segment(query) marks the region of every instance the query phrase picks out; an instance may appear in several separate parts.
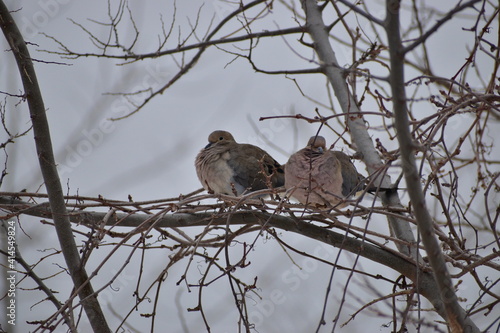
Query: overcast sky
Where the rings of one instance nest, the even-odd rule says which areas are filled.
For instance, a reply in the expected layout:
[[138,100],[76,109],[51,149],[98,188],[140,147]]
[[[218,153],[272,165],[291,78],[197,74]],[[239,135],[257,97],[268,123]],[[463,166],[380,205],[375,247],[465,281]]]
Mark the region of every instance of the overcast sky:
[[[177,73],[177,65],[171,57],[142,61],[128,66],[118,66],[122,61],[95,58],[63,59],[39,50],[57,50],[58,45],[44,35],[52,36],[78,52],[97,52],[86,34],[68,19],[74,20],[101,37],[106,35],[107,29],[88,20],[107,21],[107,4],[103,1],[46,0],[34,1],[9,0],[5,3],[12,10],[20,9],[14,16],[30,46],[32,57],[40,60],[65,63],[60,64],[36,62],[35,66],[49,119],[53,143],[62,183],[69,193],[126,200],[129,194],[137,201],[177,196],[201,188],[194,167],[194,156],[206,145],[208,133],[220,128],[232,132],[237,141],[258,144],[282,164],[318,130],[318,125],[289,119],[259,121],[259,117],[299,113],[312,117],[317,106],[312,99],[329,104],[323,75],[291,76],[296,82],[282,75],[271,76],[255,72],[247,61],[215,48],[209,48],[194,68],[163,94],[156,97],[139,112],[124,120],[112,121],[108,120],[134,109],[123,97],[104,93],[128,92],[159,87]],[[261,332],[310,332],[319,319],[331,269],[298,256],[294,257],[304,269],[299,275],[294,264],[275,242],[259,239],[251,260],[253,266],[242,273],[249,281],[258,274],[263,300],[256,298],[251,315]],[[196,290],[188,294],[185,285],[175,286],[186,265],[180,264],[169,275],[161,297],[164,301],[159,310],[158,327],[165,325],[170,333],[182,331],[184,319],[191,323],[188,332],[199,332],[203,327],[200,315],[184,309],[196,306]],[[4,180],[3,191],[39,191],[42,181],[31,131],[27,136],[18,139],[9,152],[9,176]],[[461,30],[461,24],[449,23],[428,41],[436,75],[450,78],[464,61],[471,38]],[[297,45],[296,36],[262,40],[255,53],[256,64],[267,70],[314,68],[312,51]],[[172,1],[141,1],[128,4],[140,34],[137,52],[154,52],[158,44],[162,18],[168,28],[172,20],[174,5]],[[115,290],[103,293],[105,312],[117,314],[108,316],[113,328],[131,307],[139,258],[135,256],[114,285]],[[219,291],[227,289],[227,279],[223,279],[204,296],[213,332],[234,332],[236,315],[232,297]],[[38,219],[26,218],[23,227],[27,233],[18,235],[18,241],[34,251],[24,255],[33,262],[45,254],[33,250],[53,248],[57,241],[52,227],[40,224]],[[0,91],[21,93],[19,75],[3,37],[0,41]],[[177,2],[174,33],[169,45],[176,45],[178,34],[187,35],[202,1]],[[202,6],[199,24],[199,38],[203,37],[212,17],[216,25],[234,6],[226,3],[208,1]],[[255,25],[255,30],[295,27],[292,14],[276,2],[273,13]],[[18,105],[10,98],[7,105],[7,123],[13,132],[22,132],[30,126],[26,104]],[[157,250],[146,255],[145,276],[152,281],[167,264],[169,251]],[[293,235],[285,235],[297,248],[315,253],[328,260],[335,260],[337,252]],[[19,314],[18,333],[28,330],[25,320],[36,320],[53,311],[52,305],[45,303]],[[391,318],[376,319],[369,316],[354,321],[339,332],[357,332],[372,319],[375,332]],[[337,272],[328,314],[334,316],[347,273]],[[350,284],[368,300],[376,298],[365,281],[358,277]],[[65,266],[59,255],[56,259],[46,259],[39,273],[45,276],[58,271],[56,263]],[[46,281],[65,298],[71,288],[60,283],[68,278],[64,274]],[[133,313],[129,326],[140,332],[148,330],[149,321]],[[120,266],[109,265],[96,279],[95,286],[106,283]],[[350,48],[334,44],[341,65],[350,65]],[[31,305],[44,296],[40,293],[28,292],[18,296],[22,302]],[[126,41],[134,34],[129,21],[124,17],[121,37]],[[361,304],[354,302],[342,312],[343,323]],[[379,266],[362,260],[358,269],[381,270]],[[344,251],[339,263],[349,265],[355,258]],[[426,103],[420,106],[422,114],[436,112],[435,107]],[[329,144],[338,138],[330,130],[322,132]],[[388,234],[387,224],[383,220],[372,228]],[[391,285],[371,280],[380,289],[390,292]],[[337,148],[350,154],[355,153],[340,140]],[[367,100],[363,111],[378,109]],[[389,148],[397,146],[395,142],[387,140],[383,144]],[[101,259],[111,248],[101,247]],[[355,162],[360,172],[367,172],[361,163]],[[331,122],[334,128],[342,132],[341,124]],[[319,107],[321,114],[330,115],[329,110]],[[387,271],[386,275],[396,279],[397,273]],[[379,132],[373,131],[374,137],[385,137]],[[244,237],[250,242],[258,235]],[[235,22],[226,33],[238,26]],[[98,256],[90,265],[95,268]],[[226,50],[237,51],[228,44]],[[374,117],[369,125],[377,125]],[[192,282],[197,278],[193,271]]]

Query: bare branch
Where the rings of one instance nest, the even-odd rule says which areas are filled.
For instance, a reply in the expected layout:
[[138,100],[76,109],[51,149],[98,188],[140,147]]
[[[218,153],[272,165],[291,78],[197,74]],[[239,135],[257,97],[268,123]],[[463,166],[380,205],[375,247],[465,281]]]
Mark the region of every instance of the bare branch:
[[414,154],[417,147],[412,138],[409,128],[408,114],[403,65],[404,52],[399,29],[400,24],[399,15],[399,1],[387,0],[386,4],[387,26],[387,32],[391,65],[390,78],[393,99],[393,105],[397,135],[400,146],[402,165],[411,201],[425,248],[429,256],[429,261],[433,269],[434,275],[443,304],[445,313],[452,332],[480,331],[466,315],[464,310],[460,307],[440,246],[436,238],[433,221],[427,209]]
[[[451,10],[443,17],[436,22],[433,27],[428,30],[411,44],[403,48],[402,54],[406,54],[418,46],[423,43],[431,36],[444,24],[450,20],[458,13],[462,11],[467,8],[471,7],[482,0],[471,0],[464,3],[459,3],[456,7]],[[387,17],[386,27],[388,26],[391,18]]]
[[58,237],[65,260],[76,288],[81,290],[79,294],[88,318],[95,332],[111,332],[93,290],[84,268],[81,263],[79,253],[73,235],[69,219],[68,219],[61,186],[53,153],[50,132],[42,96],[38,85],[36,73],[26,44],[5,3],[0,0],[0,23],[3,33],[9,44],[17,63],[19,72],[23,83],[32,121],[35,140],[40,166],[49,198],[50,207],[54,215],[54,220]]
[[[308,31],[315,43],[315,48],[324,69],[324,72],[329,81],[346,117],[346,122],[353,141],[357,149],[360,153],[370,175],[378,175],[380,171],[384,169],[384,164],[381,160],[374,146],[366,127],[366,123],[356,102],[353,98],[347,86],[344,71],[339,67],[335,53],[330,44],[328,35],[323,21],[321,12],[314,1],[303,1],[304,9],[306,13]],[[393,218],[389,218],[391,229],[398,238],[410,242],[415,242],[414,236],[408,223]],[[393,192],[381,196],[385,205],[392,207],[401,206],[397,193]],[[392,186],[389,176],[375,178],[373,184],[378,187],[389,188]],[[418,253],[414,251],[410,252],[411,249],[400,247],[399,250],[413,258],[418,258]]]

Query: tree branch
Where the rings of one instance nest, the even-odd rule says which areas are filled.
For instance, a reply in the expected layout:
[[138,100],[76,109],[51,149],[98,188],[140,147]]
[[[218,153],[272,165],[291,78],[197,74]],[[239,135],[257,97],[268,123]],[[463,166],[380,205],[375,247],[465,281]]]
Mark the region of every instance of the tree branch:
[[479,330],[466,314],[459,304],[454,289],[439,243],[436,238],[433,221],[427,209],[418,171],[415,159],[415,151],[417,147],[412,138],[409,128],[408,112],[404,76],[404,52],[399,29],[400,23],[399,16],[400,2],[396,0],[386,0],[386,30],[388,38],[390,61],[390,81],[391,85],[395,126],[400,149],[402,166],[411,202],[425,249],[427,253],[433,271],[444,309],[439,312],[444,313],[452,332],[479,332]]
[[[313,39],[316,51],[336,96],[344,112],[361,112],[349,91],[342,70],[339,66],[334,52],[329,42],[326,26],[323,21],[321,11],[314,0],[303,0],[303,6],[306,13],[308,31]],[[353,141],[361,152],[370,174],[378,174],[383,165],[374,147],[366,128],[364,120],[360,115],[355,117],[347,117],[347,122]],[[415,241],[409,224],[402,219],[388,218],[393,231],[398,238],[411,242]],[[448,278],[446,294],[452,297],[451,301],[454,305],[453,313],[456,317],[460,317],[462,322],[466,321],[471,333],[479,330],[469,318],[465,318],[465,313],[456,301],[456,297],[447,270]],[[451,299],[443,297],[444,303],[436,294],[436,290],[443,291],[441,287],[443,282],[438,280],[438,286],[434,281],[432,285],[436,288],[433,295],[425,295],[433,304],[439,314],[445,318],[448,318],[448,305]],[[405,95],[398,95],[400,89],[404,91],[404,83],[403,76],[395,83],[393,69],[391,65],[391,84],[394,98],[402,99],[405,109],[399,113],[406,118],[406,125],[401,125],[409,135]],[[382,195],[382,200],[385,205],[400,205],[400,201],[396,191]],[[413,146],[409,147],[400,143],[401,147],[400,151],[411,158],[414,163]],[[390,178],[386,175],[373,185],[383,187],[390,187]],[[391,26],[387,27],[388,33],[396,31],[399,39],[399,21],[397,17]],[[416,258],[418,254],[416,250],[408,249],[399,246],[399,250],[404,253]],[[398,61],[398,69],[402,70],[404,54],[399,53],[397,60],[391,55],[391,61]],[[419,214],[429,214],[421,205],[415,207],[415,212]],[[428,256],[435,260],[435,251],[429,251],[426,246]],[[388,5],[388,16],[392,14]],[[432,224],[428,229],[433,233]],[[401,49],[400,42],[398,48],[398,53]],[[420,189],[418,176],[416,180]],[[414,181],[408,184],[410,188]],[[424,203],[420,199],[417,203]],[[393,2],[399,4],[398,0]],[[415,163],[412,165],[416,168]],[[418,175],[416,172],[413,176]]]
[[416,47],[423,43],[433,34],[445,23],[454,17],[455,14],[465,9],[466,8],[471,7],[476,3],[483,0],[471,0],[469,1],[458,5],[447,13],[447,14],[436,22],[431,28],[412,43],[403,49],[403,54],[408,53]]
[[256,32],[234,37],[225,37],[218,39],[204,41],[161,51],[157,51],[140,54],[128,54],[120,55],[96,53],[81,53],[75,52],[69,49],[60,41],[51,36],[45,35],[47,38],[51,39],[59,45],[64,51],[54,51],[42,50],[44,52],[61,56],[67,58],[74,59],[84,57],[92,57],[99,58],[118,59],[133,62],[148,59],[148,58],[155,59],[163,56],[176,54],[192,50],[206,49],[211,46],[214,46],[267,37],[271,37],[282,36],[290,34],[304,33],[304,28],[300,27],[291,28],[269,31]]
[[[170,228],[174,230],[191,226],[208,227],[225,226],[228,222],[232,225],[260,225],[264,228],[271,227],[293,232],[353,253],[391,268],[409,278],[414,282],[416,290],[430,301],[441,316],[445,317],[444,306],[430,268],[419,263],[396,251],[384,246],[382,242],[375,242],[363,235],[351,232],[352,237],[345,233],[341,233],[313,224],[316,220],[329,226],[328,222],[316,214],[299,218],[276,215],[276,209],[268,206],[279,203],[272,201],[263,202],[249,198],[245,199],[245,204],[257,204],[263,210],[247,210],[235,211],[229,207],[234,197],[223,197],[229,201],[214,205],[199,205],[205,199],[214,199],[214,196],[181,196],[177,202],[171,201],[175,198],[143,202],[123,202],[101,198],[95,198],[72,196],[68,198],[76,203],[72,205],[76,210],[68,213],[70,221],[80,225],[84,225],[94,230],[99,229],[113,237],[114,233],[121,237],[130,237],[134,234],[147,232],[153,228]],[[35,204],[18,199],[10,193],[3,193],[0,197],[0,207],[16,216],[22,214],[51,219],[53,217],[48,204],[43,202]],[[106,225],[115,229],[119,227],[134,228],[125,234],[117,231],[100,229]],[[106,207],[111,210],[107,212],[83,211],[95,207]],[[173,208],[180,213],[165,214],[165,209],[169,210]],[[336,221],[334,226],[344,231],[341,221]],[[482,262],[494,259],[490,256],[476,259]],[[92,201],[100,204],[87,204],[82,201]],[[36,197],[46,197],[42,193]],[[28,198],[34,194],[26,194]],[[191,203],[197,203],[194,207]]]
[[[81,211],[70,213],[67,217],[74,223],[91,227],[99,226],[104,220],[107,226],[136,228],[137,233],[151,228],[153,223],[155,228],[173,228],[184,227],[226,225],[228,221],[232,225],[247,225],[254,224],[261,225],[266,228],[271,227],[295,233],[353,253],[393,269],[414,281],[417,289],[436,306],[440,301],[435,292],[435,283],[432,275],[425,267],[416,264],[416,262],[394,250],[370,244],[365,241],[326,229],[308,222],[289,217],[253,210],[255,211],[241,211],[221,213],[208,212],[204,213],[176,213],[159,216],[148,214],[142,214],[114,213],[110,219],[107,212]],[[21,200],[4,197],[0,197],[0,204],[10,206],[12,211],[28,215],[46,218],[53,218],[49,206],[42,204],[31,204]]]
[[[315,1],[305,0],[303,6],[306,13],[307,25],[307,29],[313,40],[315,48],[326,75],[341,106],[342,110],[346,115],[346,120],[352,139],[355,144],[357,149],[361,154],[369,175],[373,175],[373,186],[383,188],[391,188],[391,183],[390,177],[384,174],[385,166],[373,144],[372,139],[367,130],[364,118],[356,102],[350,93],[345,78],[344,71],[339,65],[335,53],[330,44],[328,32],[324,23],[321,12]],[[388,220],[392,231],[396,237],[409,243],[415,243],[415,239],[413,233],[409,224],[401,219],[389,216]],[[380,195],[384,205],[391,207],[402,207],[396,191],[384,193]],[[415,247],[410,248],[396,244],[401,252],[413,258],[418,258],[418,252]]]
[[[336,0],[341,3],[356,13],[364,17],[370,21],[378,25],[383,26],[384,23],[383,20],[379,19],[364,11],[360,9],[359,3],[350,1],[348,0]],[[332,2],[334,1],[329,0]]]
[[111,332],[92,288],[86,272],[82,265],[64,202],[63,193],[54,158],[49,128],[42,96],[37,80],[36,73],[26,44],[17,26],[4,2],[0,0],[0,24],[4,35],[10,46],[17,63],[19,72],[22,80],[33,126],[34,138],[41,170],[49,198],[50,207],[53,215],[56,230],[61,248],[70,274],[76,289],[80,289],[79,296],[94,332]]

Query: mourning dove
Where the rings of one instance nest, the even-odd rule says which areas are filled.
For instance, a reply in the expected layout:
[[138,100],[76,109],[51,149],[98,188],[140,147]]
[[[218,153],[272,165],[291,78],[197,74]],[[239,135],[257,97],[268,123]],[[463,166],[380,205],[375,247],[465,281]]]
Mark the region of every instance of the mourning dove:
[[361,184],[361,177],[347,155],[339,151],[332,151],[326,150],[326,140],[321,136],[315,136],[310,138],[306,147],[295,153],[291,156],[285,166],[285,188],[290,191],[291,196],[303,204],[320,205],[325,205],[330,204],[341,208],[347,205],[343,200],[352,196]]
[[208,138],[209,144],[197,155],[195,163],[197,174],[204,188],[211,193],[218,193],[238,196],[245,192],[254,191],[271,187],[279,187],[284,185],[284,172],[282,166],[267,153],[259,147],[248,144],[241,144],[237,143],[229,132],[218,130],[211,133]]

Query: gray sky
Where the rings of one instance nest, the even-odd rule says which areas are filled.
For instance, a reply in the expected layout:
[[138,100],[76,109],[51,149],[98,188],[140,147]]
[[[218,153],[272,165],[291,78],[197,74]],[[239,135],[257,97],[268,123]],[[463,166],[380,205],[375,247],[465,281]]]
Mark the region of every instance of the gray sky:
[[[171,57],[147,60],[127,66],[116,66],[120,61],[90,58],[66,60],[36,50],[57,50],[57,45],[40,33],[53,36],[75,51],[96,51],[87,35],[67,19],[72,18],[102,37],[107,30],[87,20],[107,21],[105,1],[58,0],[33,2],[9,0],[5,3],[11,9],[22,9],[14,15],[28,41],[37,45],[30,46],[31,55],[38,60],[65,62],[68,66],[36,62],[38,78],[44,97],[62,183],[69,193],[126,200],[129,194],[137,201],[178,196],[201,187],[193,165],[196,154],[206,144],[208,134],[217,128],[232,132],[237,141],[258,144],[282,164],[317,131],[319,125],[288,119],[259,122],[259,117],[297,113],[312,117],[317,106],[312,99],[328,104],[324,76],[318,75],[294,76],[304,95],[293,81],[283,76],[272,76],[255,73],[248,62],[211,47],[190,72],[162,95],[158,96],[138,113],[124,120],[112,122],[108,119],[133,110],[123,97],[103,93],[130,92],[150,87],[157,88],[176,73],[177,66]],[[261,332],[295,331],[310,332],[318,322],[331,269],[294,254],[295,265],[276,243],[262,238],[257,241],[256,249],[251,255],[252,265],[240,273],[250,281],[257,275],[262,299],[255,296],[251,315]],[[174,285],[185,269],[185,263],[180,263],[170,272],[162,292],[157,327],[165,327],[168,332],[181,332],[183,319],[189,323],[189,332],[199,332],[204,327],[199,313],[187,312],[186,308],[196,306],[196,288],[189,294],[184,284]],[[451,77],[467,56],[467,45],[473,39],[461,30],[461,24],[452,23],[443,27],[428,43],[436,76]],[[42,184],[32,134],[19,138],[9,152],[9,175],[5,180],[3,191],[37,191]],[[309,50],[298,45],[296,36],[288,36],[285,43],[281,37],[261,41],[255,52],[256,64],[267,70],[311,68],[315,65],[308,62],[313,56]],[[129,4],[140,33],[138,51],[151,52],[157,47],[161,16],[168,28],[172,17],[173,1],[142,1]],[[115,327],[131,307],[140,257],[136,255],[113,285],[114,291],[106,290],[102,296],[105,311],[117,313],[109,317],[111,327]],[[204,303],[214,332],[234,332],[236,315],[231,295],[220,291],[229,289],[225,277],[206,290]],[[18,236],[18,244],[28,246],[33,252],[26,250],[25,256],[33,261],[46,255],[33,249],[50,249],[57,242],[53,228],[39,223],[39,219],[26,218],[22,228],[27,232]],[[28,307],[19,316],[18,333],[28,330],[25,320],[36,320],[55,310],[47,303],[27,309],[44,296],[40,292],[19,293],[19,300]],[[0,90],[19,94],[19,79],[11,54],[0,52]],[[189,32],[188,17],[191,22],[202,1],[178,2],[172,45],[176,44],[178,31],[184,36]],[[360,277],[349,283],[356,295],[348,295],[351,303],[342,311],[341,324],[361,305],[355,297],[367,302],[377,297]],[[255,25],[255,30],[295,27],[292,14],[276,2],[273,13]],[[146,255],[144,286],[152,282],[168,262],[168,250],[154,250]],[[202,9],[199,34],[201,39],[213,15],[215,24],[234,7],[224,3],[206,1]],[[284,233],[283,237],[298,248],[312,252],[332,262],[338,253],[301,237]],[[13,132],[22,131],[29,127],[29,115],[25,104],[16,106],[9,100],[7,121]],[[341,299],[347,272],[335,272],[334,288],[327,310],[329,326]],[[377,331],[391,319],[360,315],[340,332],[358,332],[369,323]],[[123,249],[95,279],[94,287],[104,284],[117,272],[129,250]],[[46,281],[51,287],[60,291],[62,300],[71,292],[64,273]],[[61,256],[44,260],[38,271],[43,277],[59,271],[57,264],[64,265]],[[150,322],[134,312],[128,323],[138,331],[146,331]],[[334,44],[340,64],[350,64],[350,48]],[[102,246],[90,264],[90,272],[112,247]],[[370,222],[370,229],[387,234],[387,224],[383,219]],[[383,268],[362,259],[357,268],[377,273]],[[436,112],[435,107],[426,102],[416,106],[422,115]],[[387,149],[397,146],[381,132],[373,130],[374,138],[381,137]],[[343,251],[339,263],[350,267],[355,257]],[[122,35],[125,40],[130,39],[132,31],[129,21],[125,20]],[[372,284],[389,294],[391,286],[371,279]],[[338,137],[326,128],[322,133],[330,144]],[[364,111],[379,110],[369,99],[363,106]],[[199,277],[197,269],[191,269],[190,282],[195,283]],[[337,148],[353,154],[341,139]],[[418,93],[424,96],[437,93],[424,88]],[[386,277],[397,278],[396,272],[384,271]],[[369,118],[370,126],[377,126],[377,117]],[[359,172],[366,173],[364,166],[356,161]],[[242,238],[250,242],[258,235],[253,234]],[[341,124],[331,122],[334,129],[342,131]],[[324,108],[318,107],[323,116],[331,114]],[[381,68],[373,68],[374,72],[386,75]],[[0,39],[2,50],[7,49],[5,41]],[[152,310],[145,304],[140,313]],[[365,221],[355,221],[357,225],[364,226]],[[225,50],[237,51],[227,44]],[[382,305],[379,311],[388,312]],[[409,68],[407,78],[413,74]]]

